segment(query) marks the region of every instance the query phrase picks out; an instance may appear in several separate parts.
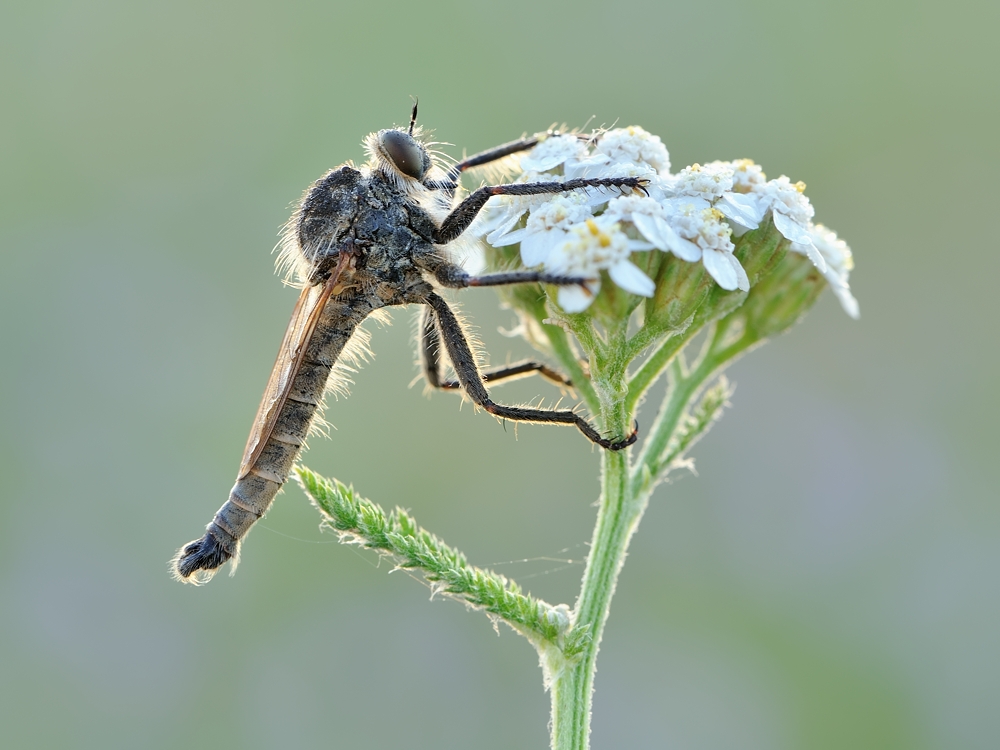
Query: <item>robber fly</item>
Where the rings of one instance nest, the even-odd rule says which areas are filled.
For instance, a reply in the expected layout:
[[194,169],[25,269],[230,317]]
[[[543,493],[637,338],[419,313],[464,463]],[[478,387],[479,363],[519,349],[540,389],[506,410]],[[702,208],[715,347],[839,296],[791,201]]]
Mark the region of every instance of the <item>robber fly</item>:
[[[481,373],[457,316],[435,289],[435,284],[450,288],[480,287],[522,283],[581,284],[586,280],[529,270],[473,276],[449,260],[446,246],[461,236],[492,196],[551,194],[594,187],[641,191],[646,181],[633,177],[589,179],[483,186],[454,205],[462,172],[531,148],[546,135],[514,141],[460,161],[447,170],[436,167],[416,125],[417,107],[415,103],[408,128],[383,129],[364,140],[371,160],[358,169],[349,162],[330,171],[306,191],[283,236],[283,254],[303,283],[245,448],[237,479],[228,499],[208,526],[205,535],[181,548],[172,562],[175,577],[186,582],[203,583],[226,561],[237,562],[241,540],[268,509],[286,479],[306,439],[333,370],[359,325],[372,313],[386,306],[413,304],[425,305],[420,332],[424,376],[432,387],[463,391],[475,404],[503,420],[574,425],[590,440],[608,450],[619,450],[635,442],[636,432],[611,441],[575,411],[506,406],[493,402],[484,383],[536,372],[565,385],[570,383],[545,365],[530,361]],[[458,381],[443,377],[441,343]]]

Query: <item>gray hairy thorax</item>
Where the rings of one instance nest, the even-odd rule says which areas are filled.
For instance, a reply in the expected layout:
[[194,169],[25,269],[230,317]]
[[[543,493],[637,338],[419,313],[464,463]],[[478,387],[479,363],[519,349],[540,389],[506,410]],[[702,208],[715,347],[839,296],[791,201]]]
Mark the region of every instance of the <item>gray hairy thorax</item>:
[[316,284],[330,275],[345,251],[354,256],[342,273],[346,296],[362,295],[369,298],[374,307],[420,302],[432,288],[422,275],[425,269],[443,260],[431,240],[436,224],[428,212],[418,205],[403,188],[377,170],[367,175],[349,166],[342,166],[329,172],[308,190],[297,217],[298,246],[303,258],[310,265],[309,284]]

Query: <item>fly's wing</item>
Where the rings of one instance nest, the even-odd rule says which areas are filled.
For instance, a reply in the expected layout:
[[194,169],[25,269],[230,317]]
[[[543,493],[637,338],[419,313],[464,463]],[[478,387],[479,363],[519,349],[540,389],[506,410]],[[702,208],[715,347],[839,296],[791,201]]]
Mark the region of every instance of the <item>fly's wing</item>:
[[248,439],[238,477],[242,479],[247,476],[259,458],[274,428],[324,308],[340,275],[336,273],[322,285],[308,286],[302,291],[293,311]]

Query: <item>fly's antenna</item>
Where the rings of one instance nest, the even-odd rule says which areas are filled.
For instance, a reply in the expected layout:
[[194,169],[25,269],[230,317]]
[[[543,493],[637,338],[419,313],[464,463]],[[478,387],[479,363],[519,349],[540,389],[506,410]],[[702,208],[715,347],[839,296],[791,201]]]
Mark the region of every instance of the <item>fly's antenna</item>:
[[416,122],[418,109],[418,98],[414,96],[414,102],[412,110],[408,133],[412,136]]

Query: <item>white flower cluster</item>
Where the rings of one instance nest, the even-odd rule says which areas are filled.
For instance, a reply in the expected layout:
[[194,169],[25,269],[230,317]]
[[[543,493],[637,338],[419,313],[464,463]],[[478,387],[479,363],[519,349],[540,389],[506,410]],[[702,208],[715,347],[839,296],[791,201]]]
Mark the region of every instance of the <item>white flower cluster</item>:
[[688,262],[700,262],[723,290],[750,290],[747,274],[735,256],[732,239],[758,227],[770,215],[776,229],[791,242],[790,249],[807,256],[824,275],[847,313],[856,318],[859,310],[847,284],[852,262],[849,247],[830,230],[812,223],[814,212],[801,183],[792,183],[785,175],[769,182],[759,166],[748,160],[696,164],[671,175],[669,155],[660,138],[635,125],[599,133],[588,140],[572,133],[549,136],[521,157],[519,182],[561,181],[565,179],[634,176],[647,179],[646,195],[627,194],[613,188],[589,189],[554,195],[497,197],[488,203],[477,226],[480,234],[495,248],[520,243],[521,260],[527,268],[540,266],[550,272],[592,279],[585,287],[561,287],[557,301],[568,313],[585,310],[600,289],[600,271],[605,271],[618,286],[635,294],[652,297],[655,283],[628,259],[633,251],[658,249]]

